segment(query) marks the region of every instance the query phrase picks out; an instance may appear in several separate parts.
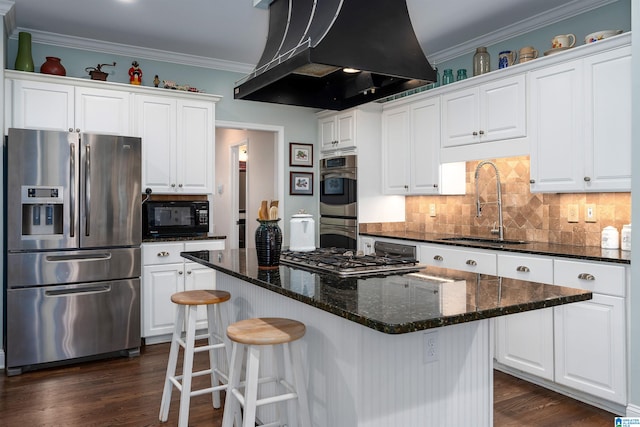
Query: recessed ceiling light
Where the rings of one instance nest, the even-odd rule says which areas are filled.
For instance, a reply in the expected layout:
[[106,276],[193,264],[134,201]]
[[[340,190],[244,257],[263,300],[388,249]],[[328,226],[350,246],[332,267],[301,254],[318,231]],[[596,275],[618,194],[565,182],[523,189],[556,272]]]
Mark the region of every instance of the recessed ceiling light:
[[353,68],[345,67],[347,68],[343,68],[343,72],[348,73],[356,73],[360,72],[360,70]]

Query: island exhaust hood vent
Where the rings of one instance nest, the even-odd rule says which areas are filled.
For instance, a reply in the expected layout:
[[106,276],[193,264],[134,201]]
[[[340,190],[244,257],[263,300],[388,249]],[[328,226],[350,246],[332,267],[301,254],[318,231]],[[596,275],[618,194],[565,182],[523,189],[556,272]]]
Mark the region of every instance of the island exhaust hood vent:
[[269,7],[270,12],[269,31],[264,52],[255,70],[235,86],[233,98],[335,110],[342,110],[434,82],[437,75],[426,58],[413,30],[405,0],[274,0]]

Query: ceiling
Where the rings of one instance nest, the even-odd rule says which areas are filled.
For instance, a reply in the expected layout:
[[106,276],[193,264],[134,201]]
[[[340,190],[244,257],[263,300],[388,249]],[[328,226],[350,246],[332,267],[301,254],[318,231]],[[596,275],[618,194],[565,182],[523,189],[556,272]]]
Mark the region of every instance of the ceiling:
[[[249,72],[261,57],[268,29],[268,10],[254,7],[253,0],[112,0],[90,1],[68,0],[13,0],[15,17],[13,36],[20,30],[32,32],[34,40],[57,44],[63,39],[91,39],[119,46],[126,46],[157,53],[179,53],[181,58],[190,57],[217,61],[215,68]],[[406,0],[415,31],[430,62],[440,62],[470,51],[481,41],[488,45],[610,2],[614,0],[450,0],[446,2],[431,0]]]

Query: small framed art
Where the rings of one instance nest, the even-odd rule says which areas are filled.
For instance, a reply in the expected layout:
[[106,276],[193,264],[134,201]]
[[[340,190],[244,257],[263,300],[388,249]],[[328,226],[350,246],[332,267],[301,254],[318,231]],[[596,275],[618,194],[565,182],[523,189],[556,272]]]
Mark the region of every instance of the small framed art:
[[290,195],[313,195],[313,172],[290,172]]
[[290,143],[290,166],[313,167],[313,144],[294,143]]

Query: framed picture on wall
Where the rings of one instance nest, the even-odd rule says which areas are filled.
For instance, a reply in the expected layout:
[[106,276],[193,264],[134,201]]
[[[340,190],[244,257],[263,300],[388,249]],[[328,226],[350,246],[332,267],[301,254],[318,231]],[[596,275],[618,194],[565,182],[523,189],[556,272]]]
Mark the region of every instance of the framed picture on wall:
[[313,167],[313,144],[294,143],[290,143],[290,166]]
[[290,172],[290,195],[313,195],[313,172]]

